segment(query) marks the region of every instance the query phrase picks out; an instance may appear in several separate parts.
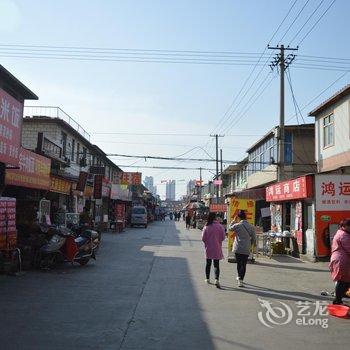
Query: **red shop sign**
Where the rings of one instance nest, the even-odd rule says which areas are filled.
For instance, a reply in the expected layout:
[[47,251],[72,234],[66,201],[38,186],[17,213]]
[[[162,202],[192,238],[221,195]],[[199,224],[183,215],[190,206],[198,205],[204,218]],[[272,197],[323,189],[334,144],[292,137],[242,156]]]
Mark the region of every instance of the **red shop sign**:
[[101,199],[102,197],[102,189],[103,179],[103,175],[95,175],[94,178],[94,198],[97,199]]
[[227,210],[227,205],[225,204],[210,204],[210,212],[226,212]]
[[6,163],[13,166],[18,166],[19,162],[19,158],[21,139],[22,120],[23,112],[23,103],[18,101],[7,93],[4,90],[0,89],[0,162]]
[[312,176],[303,176],[298,178],[278,183],[267,187],[266,190],[266,202],[274,202],[299,199],[308,198],[312,197],[313,193],[313,187]]
[[51,164],[51,160],[43,156],[37,154],[21,147],[19,157],[19,169],[7,169],[6,171],[5,184],[8,185],[20,186],[24,187],[37,189],[50,190],[51,183],[50,172]]
[[117,220],[124,220],[125,216],[125,204],[122,204],[118,203],[117,205],[116,203],[115,210],[115,215]]

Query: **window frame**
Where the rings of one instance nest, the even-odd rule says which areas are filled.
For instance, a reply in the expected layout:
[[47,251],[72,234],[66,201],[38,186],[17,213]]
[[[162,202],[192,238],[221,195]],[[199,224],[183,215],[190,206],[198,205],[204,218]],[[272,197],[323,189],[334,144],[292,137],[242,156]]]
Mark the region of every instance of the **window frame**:
[[[335,122],[334,113],[332,112],[322,118],[322,130],[323,140],[322,145],[323,143],[323,149],[326,149],[330,147],[334,146],[335,142]],[[332,142],[326,144],[326,129],[330,128],[331,127],[333,128],[332,137]],[[325,126],[325,122],[328,117],[330,119],[331,115],[333,117],[331,122],[330,120]]]

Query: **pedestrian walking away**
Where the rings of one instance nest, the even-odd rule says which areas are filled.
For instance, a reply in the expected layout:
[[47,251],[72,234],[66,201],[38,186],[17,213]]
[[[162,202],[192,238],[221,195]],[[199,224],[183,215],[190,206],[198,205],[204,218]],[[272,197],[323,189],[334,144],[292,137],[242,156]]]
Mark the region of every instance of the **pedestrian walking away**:
[[188,212],[186,215],[185,222],[186,220],[186,228],[189,229],[190,229],[191,225],[191,217]]
[[246,212],[242,210],[238,213],[237,217],[240,221],[238,223],[232,222],[229,229],[235,233],[235,237],[232,250],[235,254],[237,265],[237,275],[236,279],[239,287],[244,287],[243,283],[246,273],[246,267],[248,260],[251,248],[251,246],[256,244],[256,236],[255,229],[246,219]]
[[331,277],[335,283],[335,299],[333,300],[333,304],[343,304],[342,298],[350,287],[350,219],[345,219],[340,223],[340,227],[333,239],[332,244],[332,250],[330,264]]
[[215,213],[210,213],[208,217],[207,223],[202,232],[202,240],[205,246],[206,257],[205,278],[206,276],[205,282],[209,284],[210,282],[210,273],[212,262],[214,263],[215,283],[216,287],[220,288],[219,278],[220,276],[220,272],[219,261],[224,258],[222,250],[222,243],[226,238],[225,231],[220,223],[217,222]]

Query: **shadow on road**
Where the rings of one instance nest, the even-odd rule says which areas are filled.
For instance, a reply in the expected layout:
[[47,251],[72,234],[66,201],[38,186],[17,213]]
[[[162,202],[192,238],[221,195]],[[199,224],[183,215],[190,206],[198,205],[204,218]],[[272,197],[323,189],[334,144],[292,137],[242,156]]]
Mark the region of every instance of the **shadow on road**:
[[[191,278],[186,258],[167,256],[157,254],[163,245],[172,246],[181,246],[181,240],[186,240],[185,235],[177,230],[174,222],[154,222],[146,229],[131,229],[121,234],[103,233],[101,248],[95,261],[85,267],[65,265],[58,269],[47,272],[31,271],[18,278],[1,278],[1,291],[0,308],[4,316],[0,320],[2,335],[2,349],[48,350],[53,349],[99,349],[103,350],[114,349],[214,349],[210,333],[202,314]],[[171,255],[171,251],[166,252]]]
[[309,301],[322,300],[331,300],[332,298],[314,294],[306,293],[300,291],[280,290],[262,287],[251,284],[245,283],[245,287],[241,288],[239,287],[233,288],[235,287],[224,286],[223,285],[221,289],[223,290],[241,293],[252,294],[257,296],[266,297],[285,300]]
[[303,267],[299,265],[298,266],[294,266],[283,264],[278,264],[273,262],[269,263],[265,263],[260,261],[262,260],[257,260],[255,265],[258,267],[260,266],[263,267],[274,268],[281,269],[306,271],[313,272],[326,272],[329,270],[327,269],[321,269],[315,268]]

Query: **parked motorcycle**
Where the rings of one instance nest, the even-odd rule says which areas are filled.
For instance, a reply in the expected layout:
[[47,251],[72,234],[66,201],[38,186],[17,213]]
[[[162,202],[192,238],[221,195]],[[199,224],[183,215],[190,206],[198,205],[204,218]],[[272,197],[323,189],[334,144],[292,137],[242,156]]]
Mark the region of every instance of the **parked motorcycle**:
[[40,266],[40,250],[43,246],[47,244],[52,237],[54,233],[51,226],[44,224],[39,224],[35,223],[31,225],[26,225],[22,224],[17,226],[18,230],[18,247],[21,251],[22,267],[24,270]]
[[96,259],[95,255],[98,249],[100,241],[98,232],[93,230],[85,230],[79,235],[75,236],[74,232],[67,228],[56,228],[54,233],[49,241],[40,250],[41,259],[40,260],[40,268],[51,268],[62,262],[70,262],[73,264],[75,261],[81,265],[86,265],[91,258]]

